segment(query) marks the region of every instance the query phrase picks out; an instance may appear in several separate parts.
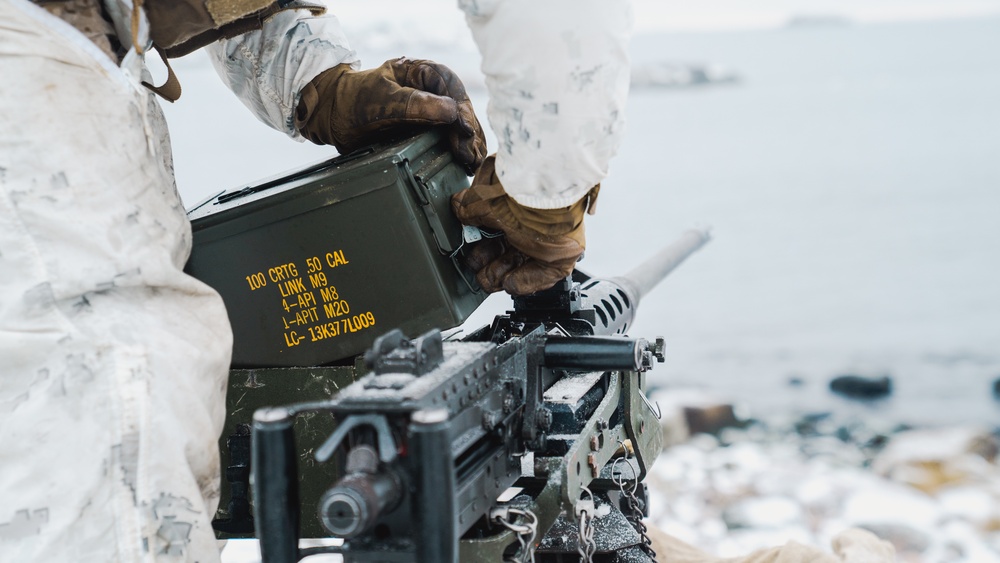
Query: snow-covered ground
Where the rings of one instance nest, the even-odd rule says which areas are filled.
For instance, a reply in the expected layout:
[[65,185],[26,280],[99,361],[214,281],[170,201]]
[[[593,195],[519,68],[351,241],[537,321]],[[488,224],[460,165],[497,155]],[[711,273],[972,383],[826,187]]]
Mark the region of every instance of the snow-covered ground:
[[1000,562],[1000,470],[996,460],[998,440],[995,428],[985,425],[966,425],[937,428],[907,429],[891,421],[822,415],[803,416],[775,415],[741,429],[728,428],[716,436],[701,434],[667,448],[655,464],[649,482],[652,489],[650,521],[664,531],[719,556],[729,557],[792,541],[829,549],[831,538],[850,527],[863,527],[894,544],[899,561],[935,563],[952,562],[987,563]]

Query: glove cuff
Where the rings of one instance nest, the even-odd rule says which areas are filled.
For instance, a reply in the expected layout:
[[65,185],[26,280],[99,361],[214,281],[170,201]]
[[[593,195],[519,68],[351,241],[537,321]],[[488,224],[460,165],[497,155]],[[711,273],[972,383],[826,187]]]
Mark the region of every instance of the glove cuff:
[[354,70],[349,63],[341,63],[319,74],[300,91],[300,99],[295,114],[295,127],[303,137],[316,144],[329,145],[342,149],[340,140],[336,138],[334,129],[331,125],[334,119],[332,102],[335,98],[334,93],[337,83],[343,75]]
[[586,197],[567,207],[551,209],[539,209],[523,206],[510,197],[505,195],[504,199],[511,215],[522,225],[527,228],[547,236],[564,236],[582,228],[583,221],[587,206]]

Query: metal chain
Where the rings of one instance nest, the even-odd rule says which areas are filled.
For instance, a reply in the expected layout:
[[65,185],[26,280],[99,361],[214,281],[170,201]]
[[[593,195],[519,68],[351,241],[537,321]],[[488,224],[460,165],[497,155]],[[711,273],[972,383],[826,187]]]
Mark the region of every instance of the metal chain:
[[[519,545],[519,549],[512,558],[504,559],[508,563],[534,563],[535,540],[537,533],[537,517],[529,510],[524,510],[513,508],[495,509],[492,515],[494,520],[515,533]],[[521,516],[528,522],[519,524],[515,522],[513,517]]]
[[581,497],[576,506],[576,514],[579,526],[578,552],[581,557],[582,563],[592,563],[597,547],[594,537],[595,529],[594,522],[596,507],[593,495],[589,489],[585,487],[580,488],[590,496],[590,500]]
[[[653,563],[656,563],[656,553],[652,548],[652,541],[648,534],[648,529],[643,520],[643,508],[642,503],[636,494],[638,487],[637,472],[632,463],[632,458],[627,448],[622,444],[625,451],[625,457],[616,459],[612,466],[612,479],[618,486],[622,494],[626,498],[630,514],[625,515],[626,519],[631,523],[639,535],[641,542],[640,546]],[[623,474],[614,472],[618,464],[623,458],[632,472],[632,485],[629,489],[625,487],[627,482]]]
[[592,563],[594,554],[596,553],[596,542],[594,539],[594,529],[593,516],[586,513],[582,513],[579,519],[579,538],[578,553],[580,554],[582,563]]

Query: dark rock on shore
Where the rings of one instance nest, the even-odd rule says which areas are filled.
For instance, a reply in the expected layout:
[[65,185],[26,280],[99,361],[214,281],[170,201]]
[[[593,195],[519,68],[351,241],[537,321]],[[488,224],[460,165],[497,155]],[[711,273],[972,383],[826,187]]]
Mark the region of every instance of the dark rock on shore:
[[828,412],[820,412],[816,413],[809,413],[801,416],[798,420],[794,422],[794,428],[797,434],[804,437],[821,435],[823,431],[823,425],[832,418],[832,413]]
[[879,377],[875,378],[851,374],[835,377],[830,383],[830,387],[831,391],[850,398],[869,399],[881,398],[889,395],[892,391],[892,379],[887,376]]
[[686,406],[683,410],[689,433],[693,435],[699,433],[716,434],[725,428],[741,426],[741,422],[736,415],[732,404],[717,404],[715,405],[693,406]]

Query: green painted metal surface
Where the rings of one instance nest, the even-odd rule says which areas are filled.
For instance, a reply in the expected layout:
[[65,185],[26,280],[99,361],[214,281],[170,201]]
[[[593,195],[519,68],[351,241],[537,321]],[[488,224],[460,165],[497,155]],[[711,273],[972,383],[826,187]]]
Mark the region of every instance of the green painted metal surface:
[[366,149],[240,189],[225,192],[191,210],[193,249],[186,271],[219,291],[225,301],[234,333],[233,367],[247,368],[329,365],[365,351],[378,335],[398,327],[408,334],[420,334],[432,328],[446,329],[460,324],[486,298],[454,256],[462,242],[462,228],[450,211],[450,196],[470,185],[466,174],[454,161],[443,138],[434,131],[402,141]]
[[[230,470],[231,466],[238,465],[240,460],[235,460],[228,443],[231,437],[240,434],[239,425],[246,425],[248,431],[255,411],[260,408],[312,401],[328,400],[341,389],[353,382],[361,375],[361,369],[354,366],[303,368],[231,369],[227,397],[227,419],[220,442],[221,464],[223,474],[220,503],[215,519],[228,522],[234,515],[230,510],[233,486],[230,480],[237,471]],[[302,504],[301,517],[303,537],[326,537],[316,518],[317,502],[325,490],[335,482],[337,475],[338,459],[320,465],[313,457],[314,450],[325,441],[334,430],[334,419],[325,413],[306,413],[298,417],[295,427],[295,435],[300,454],[298,461]],[[220,538],[253,537],[253,529],[240,532],[216,532]]]

